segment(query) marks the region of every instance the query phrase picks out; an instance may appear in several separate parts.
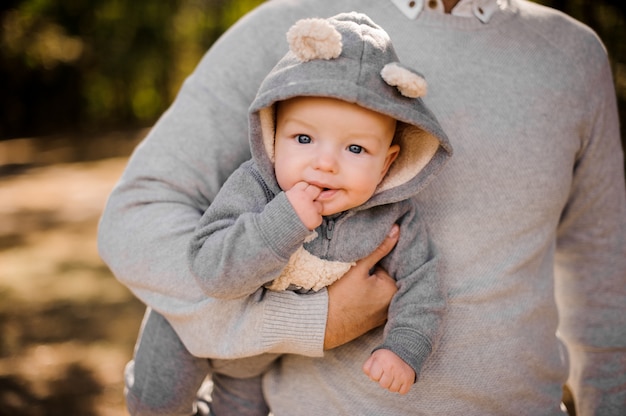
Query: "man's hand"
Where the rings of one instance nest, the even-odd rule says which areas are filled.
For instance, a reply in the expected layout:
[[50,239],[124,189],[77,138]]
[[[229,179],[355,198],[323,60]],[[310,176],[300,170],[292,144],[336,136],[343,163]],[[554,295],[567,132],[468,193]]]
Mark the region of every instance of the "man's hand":
[[321,215],[323,206],[322,206],[321,202],[315,200],[323,190],[316,186],[303,181],[297,183],[290,189],[285,192],[287,198],[303,223],[309,230],[313,230],[319,226],[323,220]]
[[382,268],[376,268],[373,274],[369,274],[370,270],[393,249],[399,238],[399,225],[394,225],[388,236],[373,253],[357,262],[343,277],[328,287],[328,313],[324,344],[324,349],[328,350],[348,342],[385,323],[389,304],[397,289],[395,282]]
[[392,392],[396,392],[402,394],[406,394],[414,383],[416,375],[414,370],[396,354],[390,350],[382,349],[373,352],[363,366],[363,370],[367,376],[372,380],[378,382],[380,386]]

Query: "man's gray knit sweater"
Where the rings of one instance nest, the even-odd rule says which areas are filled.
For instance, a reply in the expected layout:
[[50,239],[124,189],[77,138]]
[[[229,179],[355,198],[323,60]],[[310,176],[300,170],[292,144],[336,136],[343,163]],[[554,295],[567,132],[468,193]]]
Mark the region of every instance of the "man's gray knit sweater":
[[[210,51],[184,85],[177,100],[135,152],[104,213],[98,237],[102,256],[114,272],[140,299],[166,315],[193,354],[231,359],[266,352],[289,353],[265,376],[264,391],[274,415],[336,415],[503,414],[558,415],[562,384],[568,379],[577,398],[578,414],[619,415],[626,406],[626,196],[614,88],[605,50],[593,33],[560,13],[520,0],[501,1],[487,24],[478,19],[438,14],[425,9],[414,21],[408,18],[391,2],[379,0],[272,0],[234,26]],[[303,295],[284,290],[242,300],[217,301],[205,298],[187,269],[186,250],[195,225],[225,179],[250,155],[246,138],[247,109],[262,78],[285,52],[284,33],[293,22],[302,17],[329,16],[352,9],[365,13],[389,32],[400,57],[427,77],[430,89],[426,100],[449,137],[456,154],[443,172],[415,199],[440,253],[440,268],[449,297],[440,346],[423,369],[420,381],[405,397],[391,394],[361,375],[361,363],[382,338],[382,330],[375,330],[347,345],[322,353],[328,292]]]

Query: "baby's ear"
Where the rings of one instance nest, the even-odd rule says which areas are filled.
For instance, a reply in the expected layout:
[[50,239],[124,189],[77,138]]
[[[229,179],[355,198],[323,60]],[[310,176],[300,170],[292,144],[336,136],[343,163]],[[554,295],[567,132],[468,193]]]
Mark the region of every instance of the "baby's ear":
[[291,50],[303,63],[315,59],[323,59],[327,60],[336,58],[341,54],[342,48],[341,34],[334,26],[325,19],[313,18],[299,20],[291,27],[287,33],[287,40]]
[[387,154],[379,182],[383,180],[389,169],[395,160],[396,160],[400,153],[400,146],[397,144],[393,144],[388,148]]
[[397,62],[391,62],[393,63],[386,64],[381,71],[381,76],[388,85],[397,87],[401,94],[409,98],[416,98],[425,96],[427,92],[427,84],[425,80],[422,76],[410,69],[403,66]]

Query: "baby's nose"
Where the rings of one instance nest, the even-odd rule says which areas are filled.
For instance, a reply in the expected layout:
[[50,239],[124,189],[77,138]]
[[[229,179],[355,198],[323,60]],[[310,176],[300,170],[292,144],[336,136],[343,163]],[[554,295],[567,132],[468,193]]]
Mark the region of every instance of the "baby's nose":
[[320,152],[315,158],[314,163],[315,169],[330,172],[334,172],[337,170],[338,164],[336,156],[331,152]]

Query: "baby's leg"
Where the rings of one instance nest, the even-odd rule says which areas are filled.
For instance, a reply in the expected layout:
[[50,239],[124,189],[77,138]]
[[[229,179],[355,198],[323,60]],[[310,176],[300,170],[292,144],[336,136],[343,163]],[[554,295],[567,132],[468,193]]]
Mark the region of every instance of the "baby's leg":
[[230,377],[224,374],[214,373],[212,378],[213,380],[213,385],[211,409],[211,416],[267,416],[269,413],[269,409],[266,403],[262,392],[261,375],[256,376],[249,378],[238,378]]
[[256,356],[231,360],[210,360],[213,371],[213,385],[211,415],[218,416],[268,416],[269,410],[262,392],[262,376],[280,355],[268,353]]
[[149,415],[189,416],[195,413],[196,394],[206,376],[210,372],[208,360],[195,357],[188,352],[166,319],[156,312],[148,309],[140,331],[140,337],[135,348],[134,359],[126,367],[126,388],[125,392],[127,405],[130,414],[134,416]]

